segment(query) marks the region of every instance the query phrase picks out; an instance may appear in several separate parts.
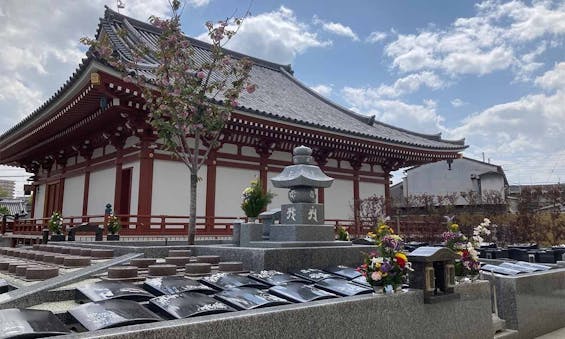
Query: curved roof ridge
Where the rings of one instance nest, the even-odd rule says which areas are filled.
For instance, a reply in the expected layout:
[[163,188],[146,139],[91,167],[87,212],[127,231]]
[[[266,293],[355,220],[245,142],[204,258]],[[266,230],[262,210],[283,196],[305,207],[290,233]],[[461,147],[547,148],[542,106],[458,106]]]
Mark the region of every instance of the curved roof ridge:
[[291,80],[305,90],[319,99],[348,115],[371,126],[375,124],[378,124],[385,127],[394,129],[399,131],[431,140],[449,143],[456,145],[464,145],[465,139],[453,140],[445,140],[441,138],[441,133],[431,134],[420,133],[395,126],[376,120],[376,115],[369,116],[358,113],[342,106],[321,95],[307,86],[292,74],[281,68],[281,72]]

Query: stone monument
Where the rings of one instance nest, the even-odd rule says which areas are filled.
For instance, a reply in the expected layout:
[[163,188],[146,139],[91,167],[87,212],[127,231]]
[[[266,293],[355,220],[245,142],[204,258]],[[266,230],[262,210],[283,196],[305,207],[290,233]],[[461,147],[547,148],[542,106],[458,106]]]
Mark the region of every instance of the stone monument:
[[274,187],[281,188],[289,188],[288,196],[291,203],[281,205],[280,224],[270,225],[269,242],[334,242],[334,231],[333,226],[324,225],[324,205],[317,203],[315,188],[326,188],[330,187],[334,179],[326,175],[314,162],[311,149],[305,146],[299,146],[293,150],[293,165],[285,167],[282,172],[271,180]]

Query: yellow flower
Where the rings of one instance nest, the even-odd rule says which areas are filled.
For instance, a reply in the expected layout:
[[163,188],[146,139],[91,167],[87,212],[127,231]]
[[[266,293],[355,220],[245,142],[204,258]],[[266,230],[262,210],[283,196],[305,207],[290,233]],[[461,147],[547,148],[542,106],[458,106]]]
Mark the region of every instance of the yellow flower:
[[405,254],[401,252],[397,252],[395,256],[398,258],[400,258],[405,261],[408,261],[406,256]]
[[459,230],[459,225],[454,223],[449,226],[450,231],[454,232],[458,232]]

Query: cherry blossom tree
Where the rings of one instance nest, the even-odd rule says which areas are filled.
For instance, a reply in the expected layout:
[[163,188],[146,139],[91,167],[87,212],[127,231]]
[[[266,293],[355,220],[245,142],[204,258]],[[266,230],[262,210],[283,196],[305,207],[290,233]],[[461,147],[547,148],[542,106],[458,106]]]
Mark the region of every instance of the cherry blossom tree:
[[[90,52],[122,72],[125,80],[138,86],[142,92],[150,112],[148,116],[150,123],[159,136],[160,147],[170,152],[184,163],[190,172],[190,195],[188,239],[189,244],[194,244],[196,229],[196,216],[198,172],[208,157],[211,151],[219,147],[222,131],[234,110],[238,105],[238,99],[243,91],[253,93],[256,86],[248,81],[253,62],[246,58],[235,58],[226,53],[223,47],[236,33],[243,19],[234,17],[214,23],[206,22],[210,43],[209,54],[203,59],[195,57],[195,51],[189,40],[182,33],[180,20],[181,4],[179,0],[170,1],[172,16],[165,19],[152,16],[148,21],[161,32],[156,45],[136,46],[132,49],[134,60],[127,60],[115,52],[110,42],[104,36],[97,39],[81,38],[82,42],[91,48]],[[159,64],[148,78],[136,73],[142,61],[148,57],[158,60]]]

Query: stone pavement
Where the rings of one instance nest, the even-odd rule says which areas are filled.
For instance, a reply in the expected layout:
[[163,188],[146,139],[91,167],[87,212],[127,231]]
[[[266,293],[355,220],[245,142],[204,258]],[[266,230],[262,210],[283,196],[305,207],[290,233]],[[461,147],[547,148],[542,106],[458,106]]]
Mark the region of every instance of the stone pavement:
[[565,327],[564,327],[560,329],[546,334],[541,336],[537,337],[537,339],[561,339],[565,338]]

